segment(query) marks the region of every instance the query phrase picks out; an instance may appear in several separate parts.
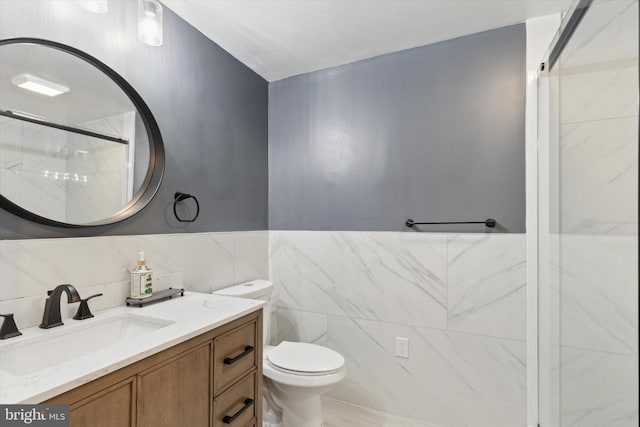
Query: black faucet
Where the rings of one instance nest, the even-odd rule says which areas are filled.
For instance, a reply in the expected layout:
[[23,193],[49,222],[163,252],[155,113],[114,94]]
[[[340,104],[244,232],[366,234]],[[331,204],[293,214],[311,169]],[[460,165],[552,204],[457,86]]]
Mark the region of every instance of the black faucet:
[[40,328],[47,329],[63,325],[61,318],[60,302],[63,292],[67,292],[68,303],[79,302],[81,298],[78,292],[72,284],[63,284],[58,286],[53,290],[48,292],[49,296],[46,301],[45,306],[42,323],[39,326]]
[[0,329],[0,339],[6,339],[22,335],[19,331],[17,327],[12,313],[8,314],[0,314],[0,318],[1,317],[5,318]]

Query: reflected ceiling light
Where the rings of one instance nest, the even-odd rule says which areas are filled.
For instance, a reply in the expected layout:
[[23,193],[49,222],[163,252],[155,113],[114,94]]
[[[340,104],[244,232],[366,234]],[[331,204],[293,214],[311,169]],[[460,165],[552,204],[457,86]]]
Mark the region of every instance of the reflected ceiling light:
[[156,0],[138,0],[138,38],[143,42],[152,46],[162,46],[163,40],[162,5]]
[[98,14],[102,14],[107,13],[108,9],[108,0],[75,0],[81,7],[90,12]]
[[28,74],[22,74],[17,76],[16,76],[11,80],[13,84],[19,87],[41,94],[53,97],[64,93],[69,92],[69,88],[64,86],[38,77]]

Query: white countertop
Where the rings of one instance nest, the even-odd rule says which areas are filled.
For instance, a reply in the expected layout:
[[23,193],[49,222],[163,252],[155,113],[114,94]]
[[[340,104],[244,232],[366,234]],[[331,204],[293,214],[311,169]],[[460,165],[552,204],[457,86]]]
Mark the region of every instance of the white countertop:
[[[38,403],[96,379],[180,343],[197,336],[261,308],[267,302],[263,301],[189,292],[185,292],[185,297],[178,297],[144,307],[119,307],[94,313],[96,317],[80,321],[71,319],[64,319],[65,325],[47,330],[34,327],[22,330],[23,336],[0,341],[0,404],[27,403]],[[18,376],[3,370],[3,355],[35,340],[50,341],[54,347],[57,338],[66,334],[95,326],[110,319],[129,314],[165,320],[172,323],[155,330],[132,337],[117,340],[104,348],[91,352],[83,352],[83,342],[68,347],[68,360],[53,366],[46,367],[28,375]]]

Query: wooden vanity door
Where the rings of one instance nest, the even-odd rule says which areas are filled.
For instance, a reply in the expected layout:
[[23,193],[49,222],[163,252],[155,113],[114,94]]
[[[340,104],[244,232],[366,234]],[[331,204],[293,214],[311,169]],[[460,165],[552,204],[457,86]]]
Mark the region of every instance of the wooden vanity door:
[[132,377],[127,380],[95,393],[84,399],[70,405],[70,427],[84,427],[88,426],[97,427],[131,427],[135,425],[135,377]]
[[212,399],[212,343],[208,342],[185,352],[161,364],[144,371],[137,376],[137,427],[174,427],[178,426],[201,427],[211,427]]

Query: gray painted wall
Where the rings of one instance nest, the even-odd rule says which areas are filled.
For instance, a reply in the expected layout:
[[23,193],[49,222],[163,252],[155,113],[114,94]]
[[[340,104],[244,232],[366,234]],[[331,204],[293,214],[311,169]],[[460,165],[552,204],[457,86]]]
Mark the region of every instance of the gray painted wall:
[[[0,0],[0,38],[19,37],[36,37],[49,39],[76,47],[100,59],[125,77],[148,104],[158,123],[164,139],[167,160],[164,181],[157,196],[145,210],[136,216],[119,224],[82,230],[56,228],[32,223],[0,209],[0,239],[167,233],[267,229],[268,139],[267,131],[268,83],[165,7],[164,12],[164,46],[148,47],[137,40],[137,1],[110,1],[108,14],[96,15],[83,10],[73,1],[33,0]],[[198,196],[201,206],[201,215],[195,224],[180,224],[173,218],[172,203],[175,190],[190,193]]]
[[[502,232],[525,232],[525,25],[521,24],[370,59],[347,65],[273,82],[269,86],[269,229],[344,230],[402,230],[405,218],[426,221],[448,221],[496,219]],[[485,231],[485,226],[430,226],[422,229],[436,231]]]

